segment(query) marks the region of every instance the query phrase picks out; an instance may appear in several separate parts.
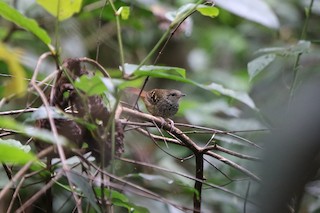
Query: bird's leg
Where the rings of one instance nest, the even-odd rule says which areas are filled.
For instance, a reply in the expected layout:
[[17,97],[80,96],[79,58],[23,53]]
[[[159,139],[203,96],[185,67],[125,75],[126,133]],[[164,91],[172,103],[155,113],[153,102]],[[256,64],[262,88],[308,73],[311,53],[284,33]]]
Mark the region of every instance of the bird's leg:
[[163,117],[159,117],[161,121],[161,125],[160,129],[163,129],[163,127],[166,122],[166,121]]
[[170,128],[170,132],[174,131],[173,130],[174,125],[174,121],[168,118],[165,119],[169,122]]
[[170,132],[174,131],[173,130],[174,125],[174,121],[168,118],[164,119],[163,117],[159,117],[161,120],[161,125],[160,129],[163,129],[164,124],[168,122],[170,126]]

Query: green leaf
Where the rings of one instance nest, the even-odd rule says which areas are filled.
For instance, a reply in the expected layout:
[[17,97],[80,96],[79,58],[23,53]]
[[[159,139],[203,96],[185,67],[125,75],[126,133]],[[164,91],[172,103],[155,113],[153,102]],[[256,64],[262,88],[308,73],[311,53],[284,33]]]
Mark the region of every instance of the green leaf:
[[130,7],[126,6],[122,6],[124,7],[120,7],[118,10],[116,14],[119,15],[119,14],[121,15],[121,19],[126,20],[129,18],[130,14]]
[[59,21],[62,21],[69,18],[80,11],[82,4],[82,0],[37,0],[37,3],[40,5],[52,15],[55,17],[57,17]]
[[96,211],[97,212],[101,212],[99,206],[97,205],[95,195],[93,190],[90,184],[89,185],[89,181],[80,174],[71,171],[67,171],[68,173],[68,178],[69,176],[71,180],[83,193],[85,198],[88,199],[89,202]]
[[197,7],[197,11],[201,13],[203,16],[207,16],[213,18],[218,16],[219,14],[219,9],[215,7],[204,5],[200,5]]
[[186,76],[186,70],[181,68],[175,67],[163,66],[159,66],[147,65],[140,67],[137,71],[137,68],[140,66],[133,64],[127,64],[127,63],[124,65],[127,76],[128,75],[130,75],[134,73],[137,76],[141,76],[146,74],[147,72],[149,76],[150,75],[154,74],[157,75],[157,73],[161,73],[165,75],[166,76],[177,76],[185,78]]
[[89,95],[89,96],[96,95],[100,95],[107,91],[107,88],[103,81],[101,76],[97,75],[93,76],[83,75],[81,77],[76,79],[75,83],[75,87],[83,91]]
[[55,141],[53,134],[48,130],[36,128],[32,126],[24,125],[18,122],[17,122],[13,119],[12,118],[3,116],[0,120],[0,128],[10,129],[18,132],[21,134],[26,135],[30,137],[32,137],[36,139],[42,140],[42,141],[54,144],[60,143],[60,144],[65,146],[69,144],[66,138],[61,136],[58,136],[58,141]]
[[263,55],[253,60],[248,63],[248,71],[250,79],[250,81],[264,69],[276,58],[276,55],[274,54],[265,54],[267,55]]
[[0,15],[4,18],[10,21],[23,28],[32,33],[36,36],[43,42],[52,50],[54,48],[50,45],[51,41],[51,40],[49,36],[45,30],[41,28],[35,20],[28,18],[24,16],[16,10],[5,3],[1,1],[0,4]]
[[30,161],[33,161],[37,159],[35,155],[31,153],[30,152],[30,146],[26,145],[22,145],[19,141],[11,139],[5,140],[0,139],[0,162],[7,163],[11,163],[23,165]]

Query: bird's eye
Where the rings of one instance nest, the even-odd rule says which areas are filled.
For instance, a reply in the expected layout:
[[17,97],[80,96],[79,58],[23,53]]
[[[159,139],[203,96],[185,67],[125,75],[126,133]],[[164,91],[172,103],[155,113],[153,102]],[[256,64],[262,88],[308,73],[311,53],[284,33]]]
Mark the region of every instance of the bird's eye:
[[171,93],[170,96],[176,96],[176,94],[175,93]]

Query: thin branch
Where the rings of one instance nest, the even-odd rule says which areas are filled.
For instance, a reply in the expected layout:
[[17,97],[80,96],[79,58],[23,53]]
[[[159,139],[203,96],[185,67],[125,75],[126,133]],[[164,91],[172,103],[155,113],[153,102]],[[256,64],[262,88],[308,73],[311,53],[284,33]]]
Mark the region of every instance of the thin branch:
[[124,107],[123,108],[123,112],[130,115],[131,116],[145,120],[150,122],[154,122],[158,125],[163,127],[164,130],[169,131],[177,137],[181,142],[185,144],[185,146],[189,148],[191,151],[196,152],[202,149],[200,146],[199,146],[187,136],[184,134],[183,134],[181,130],[175,127],[173,127],[168,123],[163,123],[163,119],[153,116],[149,114],[144,113]]
[[243,212],[246,213],[247,211],[247,198],[248,200],[250,190],[251,182],[249,181],[247,188],[247,189],[245,197],[246,199],[244,201],[244,207]]
[[217,150],[228,154],[233,156],[238,157],[242,159],[244,159],[256,161],[261,161],[261,159],[256,157],[243,154],[233,151],[230,150],[222,147],[218,145],[212,145],[214,146],[209,146],[205,147],[203,151],[205,152],[211,150]]
[[222,156],[210,151],[208,151],[204,153],[212,157],[213,157],[222,162],[240,171],[246,175],[250,177],[254,180],[258,182],[262,181],[260,179],[260,178],[248,170],[241,166],[223,157]]
[[99,69],[105,77],[110,78],[110,76],[106,69],[96,61],[92,59],[85,57],[81,57],[83,58],[79,58],[79,61],[84,62],[86,62],[93,65]]
[[[200,126],[196,125],[181,123],[175,123],[175,126],[182,126],[197,129],[203,130],[205,131],[201,133],[207,133],[214,134],[212,133],[219,134],[225,134],[243,141],[251,145],[252,146],[262,149],[262,147],[245,138],[242,137],[235,134],[233,133],[238,132],[244,132],[261,131],[268,131],[267,129],[251,130],[233,131],[224,131],[216,129]],[[186,134],[191,132],[183,132]],[[198,133],[194,131],[190,133],[196,133]],[[206,131],[208,132],[205,132]]]

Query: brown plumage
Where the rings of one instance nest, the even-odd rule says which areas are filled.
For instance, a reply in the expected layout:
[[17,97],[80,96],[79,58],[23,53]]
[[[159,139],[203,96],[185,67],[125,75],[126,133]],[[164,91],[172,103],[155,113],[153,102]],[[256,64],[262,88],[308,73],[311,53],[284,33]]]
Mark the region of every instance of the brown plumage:
[[[142,91],[140,96],[149,112],[150,113],[155,116],[159,116],[165,118],[169,118],[173,116],[178,112],[179,106],[179,101],[182,97],[186,95],[181,92],[182,91],[171,89],[152,89],[154,90],[146,91]],[[127,91],[134,94],[139,95],[139,94],[141,90],[136,88],[128,88]]]

